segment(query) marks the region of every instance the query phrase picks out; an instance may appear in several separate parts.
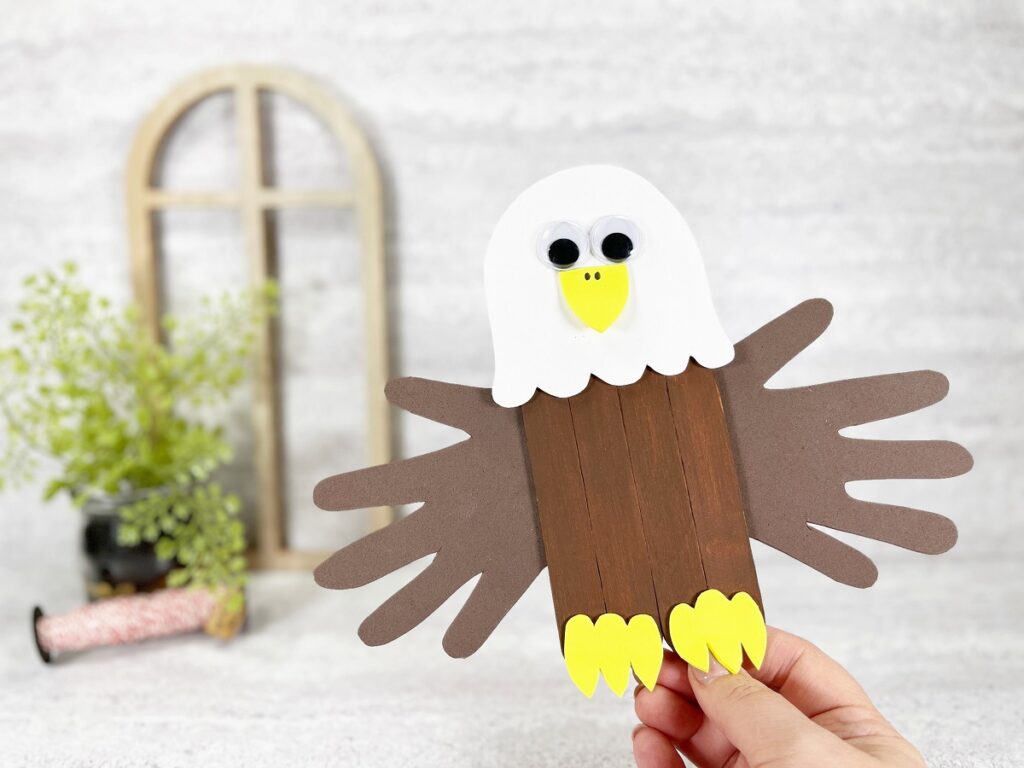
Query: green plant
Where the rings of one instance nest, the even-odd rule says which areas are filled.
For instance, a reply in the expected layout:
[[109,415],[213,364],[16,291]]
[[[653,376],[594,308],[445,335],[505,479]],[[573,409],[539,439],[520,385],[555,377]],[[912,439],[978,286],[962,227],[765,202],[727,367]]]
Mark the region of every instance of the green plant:
[[6,481],[32,478],[45,458],[53,470],[45,491],[46,500],[66,491],[77,505],[97,496],[147,490],[140,500],[122,509],[121,543],[153,542],[158,556],[176,559],[179,567],[168,576],[171,584],[237,589],[245,582],[244,537],[237,498],[210,481],[210,473],[232,457],[232,450],[219,427],[211,425],[210,408],[224,401],[245,376],[257,329],[276,306],[276,287],[271,283],[259,290],[204,299],[199,313],[181,319],[168,315],[161,320],[166,345],[153,340],[142,325],[136,308],[116,309],[81,285],[73,264],[26,278],[24,295],[11,326],[13,344],[0,350],[0,415],[7,425],[7,438],[0,450],[0,490]]

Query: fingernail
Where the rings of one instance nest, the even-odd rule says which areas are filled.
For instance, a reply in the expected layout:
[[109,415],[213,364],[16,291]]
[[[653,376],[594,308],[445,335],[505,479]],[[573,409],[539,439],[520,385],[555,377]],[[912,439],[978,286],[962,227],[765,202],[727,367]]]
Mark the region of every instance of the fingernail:
[[708,684],[713,680],[730,674],[723,666],[711,655],[708,672],[704,672],[695,667],[690,666],[693,671],[693,677],[702,684]]

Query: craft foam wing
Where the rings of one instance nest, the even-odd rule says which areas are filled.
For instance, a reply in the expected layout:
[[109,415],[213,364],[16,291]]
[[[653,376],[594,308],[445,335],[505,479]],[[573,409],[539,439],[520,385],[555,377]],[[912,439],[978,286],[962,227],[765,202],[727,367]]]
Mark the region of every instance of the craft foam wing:
[[316,505],[331,510],[422,502],[411,515],[335,553],[315,571],[318,584],[339,590],[361,586],[431,553],[432,563],[365,620],[359,634],[370,645],[389,642],[420,623],[471,578],[481,578],[443,638],[451,656],[468,656],[480,646],[544,567],[548,567],[556,619],[570,676],[583,693],[592,695],[600,676],[621,696],[632,673],[653,688],[662,659],[663,637],[687,662],[706,669],[711,654],[731,671],[763,659],[766,639],[760,593],[748,539],[757,538],[838,581],[865,588],[878,574],[868,557],[812,525],[856,534],[925,553],[942,553],[956,542],[954,523],[934,513],[852,499],[844,483],[859,479],[952,477],[970,470],[972,458],[959,444],[941,441],[883,441],[846,438],[839,429],[918,410],[943,399],[948,382],[935,371],[901,373],[787,389],[766,389],[763,384],[825,330],[832,308],[820,298],[795,307],[735,345],[735,357],[715,318],[698,252],[682,219],[650,184],[619,169],[588,167],[550,176],[516,200],[499,225],[487,255],[487,285],[497,362],[494,391],[418,379],[399,379],[387,385],[388,400],[411,412],[460,429],[470,437],[435,453],[324,479],[314,491]]
[[839,582],[858,587],[872,586],[878,574],[872,561],[852,547],[808,525],[812,523],[928,554],[944,553],[956,543],[958,533],[952,521],[935,513],[853,499],[845,491],[845,482],[872,479],[936,479],[953,477],[968,472],[974,463],[969,453],[956,442],[867,440],[842,437],[838,430],[916,411],[941,401],[949,391],[947,378],[934,370],[898,373],[785,389],[766,389],[764,383],[826,330],[833,312],[830,302],[819,299],[802,303],[737,344],[735,362],[720,372],[724,405],[730,425],[751,537],[786,553]]
[[534,505],[519,413],[496,405],[487,390],[414,378],[392,380],[384,390],[389,401],[408,411],[469,433],[467,440],[438,451],[399,462],[340,475],[321,481],[314,490],[314,502],[323,509],[334,510],[423,502],[423,506],[406,517],[359,540],[332,556],[318,567],[314,576],[320,585],[341,590],[362,586],[429,554],[436,554],[429,567],[364,620],[358,634],[370,646],[390,642],[420,623],[465,583],[479,574],[483,575],[443,639],[444,648],[450,656],[461,657],[474,653],[545,566]]

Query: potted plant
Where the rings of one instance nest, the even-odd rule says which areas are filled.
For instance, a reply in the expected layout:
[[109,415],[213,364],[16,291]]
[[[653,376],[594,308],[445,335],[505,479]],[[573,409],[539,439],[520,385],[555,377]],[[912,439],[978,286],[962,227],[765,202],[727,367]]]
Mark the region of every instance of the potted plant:
[[25,293],[10,328],[14,343],[0,350],[0,420],[7,436],[0,447],[0,485],[33,477],[43,467],[46,471],[45,500],[66,492],[85,517],[83,542],[90,598],[169,586],[198,586],[216,590],[240,607],[246,575],[244,526],[238,517],[240,501],[211,480],[211,473],[232,457],[232,449],[212,417],[212,407],[222,403],[244,379],[258,326],[275,310],[275,286],[205,299],[199,312],[185,318],[163,317],[164,345],[149,336],[133,306],[120,311],[82,286],[72,264],[25,279]]

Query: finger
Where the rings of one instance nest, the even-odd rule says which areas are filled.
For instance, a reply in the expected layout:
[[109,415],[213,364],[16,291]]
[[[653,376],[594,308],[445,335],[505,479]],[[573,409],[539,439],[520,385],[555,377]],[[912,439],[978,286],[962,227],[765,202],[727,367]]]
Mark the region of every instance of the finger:
[[839,756],[846,750],[856,752],[834,735],[816,725],[804,714],[782,696],[741,670],[738,674],[729,674],[713,660],[711,671],[707,675],[692,667],[690,671],[691,679],[698,702],[707,720],[715,724],[730,743],[738,749],[751,765],[782,765],[803,766],[818,765],[822,755]]
[[414,377],[407,377],[389,381],[385,388],[385,395],[390,402],[409,412],[470,433],[478,423],[477,414],[481,408],[489,404],[494,405],[489,390]]
[[476,652],[530,585],[540,570],[530,574],[526,572],[519,578],[492,575],[485,571],[477,585],[445,633],[442,644],[447,654],[456,658],[465,658]]
[[955,442],[932,440],[872,440],[845,438],[841,437],[841,449],[844,453],[841,463],[842,476],[848,480],[887,479],[938,479],[954,477],[968,472],[973,467],[973,457],[964,447]]
[[951,520],[939,514],[911,508],[864,501],[847,497],[846,501],[823,509],[814,515],[810,521],[834,529],[880,541],[913,551],[929,554],[939,554],[947,551],[956,543],[958,536],[957,528]]
[[688,664],[671,651],[665,650],[657,682],[658,686],[667,688],[678,693],[695,702],[688,674]]
[[701,726],[689,741],[679,745],[679,749],[690,761],[699,766],[728,766],[728,768],[749,768],[749,764],[738,752],[736,748],[728,739],[717,725],[709,719],[705,717]]
[[[865,691],[841,665],[807,640],[769,626],[768,649],[760,669],[749,669],[749,675],[777,692],[816,724],[844,740],[852,740],[858,749],[872,754],[871,742],[876,742],[879,752],[896,753],[905,758],[908,751],[913,755],[913,749],[903,741],[877,710]],[[714,723],[707,718],[690,743],[698,742]]]
[[641,686],[635,695],[634,709],[641,722],[667,735],[687,757],[698,765],[723,766],[737,750],[713,723],[705,719],[696,702],[688,672],[689,666],[672,653],[667,653],[656,687],[651,692]]
[[675,744],[681,744],[690,740],[696,733],[704,721],[704,717],[695,700],[689,700],[685,695],[659,684],[652,690],[648,690],[642,686],[635,696],[634,707],[637,717],[644,725],[654,728],[668,736]]
[[807,397],[809,407],[819,406],[837,428],[848,427],[911,413],[941,401],[948,394],[949,382],[944,375],[936,371],[920,370],[852,379],[804,387],[792,391]]
[[849,707],[875,709],[865,691],[841,665],[807,640],[769,626],[766,655],[760,669],[748,671],[750,675],[779,693],[808,717],[814,718],[828,711]]
[[367,645],[376,646],[391,642],[419,624],[435,611],[469,579],[471,574],[463,576],[457,571],[450,569],[444,561],[439,562],[440,554],[428,567],[386,601],[365,619],[359,629],[359,636]]
[[861,588],[870,587],[877,579],[878,574],[876,566],[868,557],[854,548],[818,530],[801,524],[795,529],[787,528],[777,532],[769,530],[754,537],[763,543],[779,550],[838,582]]
[[443,542],[443,518],[435,509],[424,506],[405,517],[356,541],[330,556],[315,569],[314,576],[316,583],[323,587],[334,589],[349,589],[362,586],[376,580],[393,571],[438,550]]
[[[781,694],[809,718],[818,718],[827,713],[855,708],[861,717],[871,713],[878,717],[880,729],[884,722],[865,692],[843,667],[811,643],[794,635],[769,627],[767,652],[760,668],[747,670],[750,675]],[[704,719],[698,708],[688,672],[688,665],[671,652],[667,652],[654,693],[641,688],[636,694],[635,709],[641,722],[664,733],[692,760],[701,765],[722,765],[736,749],[713,722]],[[666,691],[678,698],[662,694],[655,696],[660,691]]]
[[332,476],[321,481],[315,486],[313,496],[314,504],[321,509],[335,511],[385,505],[398,505],[426,501],[429,493],[437,490],[439,485],[448,474],[447,470],[459,449],[464,446],[460,443],[437,451],[401,461]]
[[763,384],[798,354],[820,336],[831,322],[833,311],[831,304],[823,299],[812,299],[798,305],[751,334],[735,346],[736,358],[723,372],[742,370],[744,379],[758,381]]
[[681,757],[669,739],[663,734],[651,728],[640,726],[633,732],[633,752],[637,768],[683,768],[684,764]]

